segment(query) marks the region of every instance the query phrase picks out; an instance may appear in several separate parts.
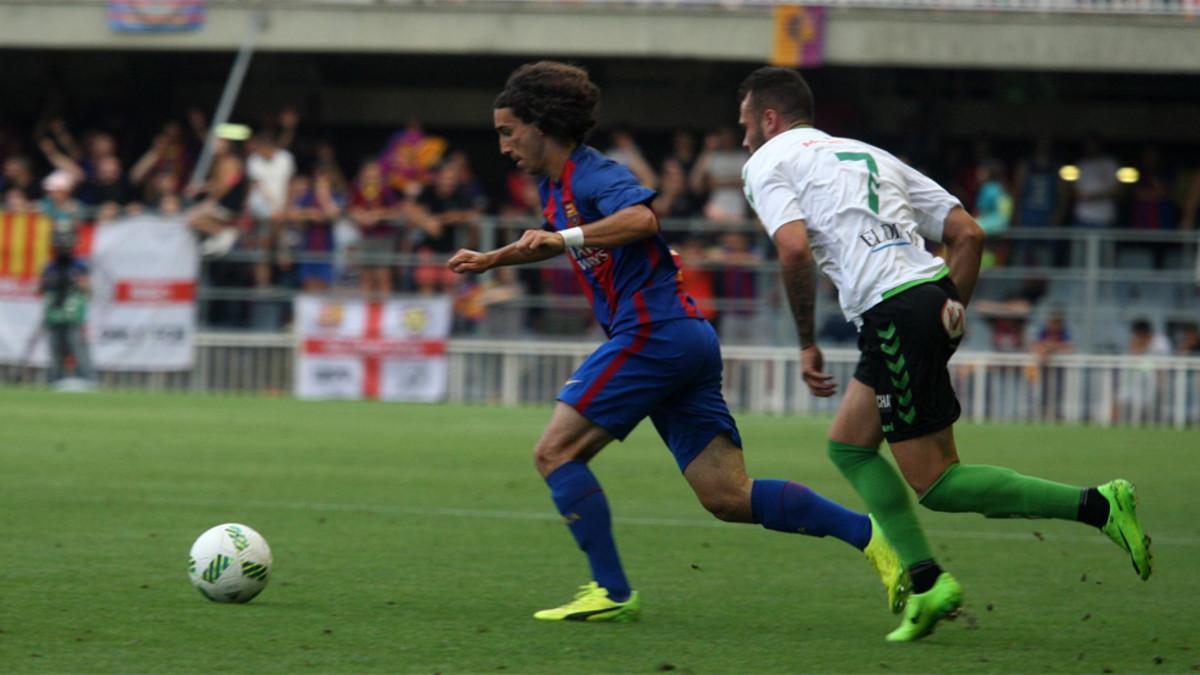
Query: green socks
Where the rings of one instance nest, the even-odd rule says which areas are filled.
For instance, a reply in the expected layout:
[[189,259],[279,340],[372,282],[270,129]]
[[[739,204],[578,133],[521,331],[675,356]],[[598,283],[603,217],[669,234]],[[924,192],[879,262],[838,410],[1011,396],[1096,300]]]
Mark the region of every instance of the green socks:
[[921,529],[908,495],[908,487],[893,466],[874,449],[830,441],[828,445],[828,453],[833,462],[858,493],[883,530],[888,540],[896,550],[905,568],[934,557]]
[[919,500],[922,505],[935,511],[980,513],[989,518],[1022,517],[1033,517],[1077,520],[1079,516],[1082,488],[1062,484],[1022,475],[1010,469],[984,465],[971,465],[953,464]]

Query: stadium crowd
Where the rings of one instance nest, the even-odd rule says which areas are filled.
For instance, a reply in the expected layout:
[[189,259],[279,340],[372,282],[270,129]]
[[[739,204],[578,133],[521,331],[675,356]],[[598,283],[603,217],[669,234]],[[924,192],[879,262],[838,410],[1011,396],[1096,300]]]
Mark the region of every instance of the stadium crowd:
[[[164,123],[148,148],[131,148],[105,129],[75,130],[62,118],[49,118],[31,130],[0,126],[0,190],[5,211],[44,213],[57,223],[103,222],[119,215],[146,211],[183,215],[201,236],[206,283],[212,287],[275,292],[276,301],[219,300],[208,303],[206,323],[222,327],[278,330],[288,322],[287,295],[291,291],[454,294],[459,332],[473,330],[488,310],[516,297],[541,298],[526,315],[513,314],[510,323],[532,322],[543,333],[574,333],[588,326],[588,312],[572,300],[578,293],[572,271],[564,265],[497,273],[484,280],[457,277],[441,264],[456,248],[483,246],[485,215],[499,218],[499,238],[513,237],[541,214],[536,181],[514,167],[499,187],[480,184],[467,153],[415,121],[379,142],[378,151],[366,157],[339,157],[337,144],[306,134],[300,116],[290,108],[271,116],[245,141],[218,140],[209,174],[195,186],[188,183],[209,129],[204,114],[196,110]],[[955,194],[991,235],[1017,228],[1130,228],[1150,231],[1193,230],[1200,210],[1200,173],[1166,165],[1156,147],[1142,148],[1132,177],[1093,135],[1074,152],[1040,137],[1020,161],[1004,163],[984,141],[947,151],[933,166],[919,166]],[[673,132],[664,153],[644,153],[632,129],[618,126],[598,135],[598,146],[659,192],[652,205],[661,218],[682,222],[667,233],[680,256],[687,290],[727,337],[756,330],[749,318],[766,289],[760,270],[770,248],[754,226],[741,189],[741,168],[748,156],[733,128]],[[1044,283],[1032,279],[1003,301],[979,307],[991,327],[993,349],[1040,350],[1022,339],[1028,308],[1044,295]],[[988,264],[1065,266],[1076,262],[1066,245],[1001,241],[988,250]],[[854,329],[831,319],[823,330],[824,339],[851,341]],[[1162,268],[1167,247],[1147,242],[1155,266]]]

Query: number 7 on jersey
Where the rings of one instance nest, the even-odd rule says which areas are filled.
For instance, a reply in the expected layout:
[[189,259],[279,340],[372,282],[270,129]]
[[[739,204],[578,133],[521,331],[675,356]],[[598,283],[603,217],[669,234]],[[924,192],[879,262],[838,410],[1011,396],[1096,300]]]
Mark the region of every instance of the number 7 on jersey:
[[872,155],[868,153],[858,152],[837,152],[836,157],[842,161],[865,161],[869,173],[868,182],[868,206],[872,212],[878,215],[879,211],[879,203],[878,196],[876,189],[879,185],[878,175],[879,176],[878,167]]

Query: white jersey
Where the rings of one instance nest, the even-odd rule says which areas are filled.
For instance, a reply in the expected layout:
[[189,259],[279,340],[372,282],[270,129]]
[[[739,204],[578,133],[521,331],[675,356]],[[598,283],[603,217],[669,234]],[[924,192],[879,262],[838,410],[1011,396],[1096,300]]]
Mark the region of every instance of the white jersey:
[[946,215],[961,203],[938,184],[881,149],[852,139],[836,138],[814,128],[798,128],[781,133],[760,147],[742,169],[746,196],[771,238],[783,224],[804,219],[814,260],[838,289],[840,306],[847,320],[860,326],[862,314],[907,284],[936,278],[946,273],[945,261],[925,251],[924,238],[940,241]]

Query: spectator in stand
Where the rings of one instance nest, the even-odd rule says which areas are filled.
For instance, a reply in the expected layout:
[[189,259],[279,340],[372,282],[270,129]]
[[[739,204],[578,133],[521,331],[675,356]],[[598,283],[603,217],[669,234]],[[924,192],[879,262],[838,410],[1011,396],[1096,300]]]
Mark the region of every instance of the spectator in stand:
[[688,130],[676,130],[672,136],[672,150],[667,159],[676,161],[682,169],[685,177],[690,176],[697,159],[695,136]]
[[1200,169],[1196,169],[1187,187],[1184,198],[1181,219],[1181,228],[1189,231],[1195,229],[1200,215]]
[[445,140],[436,136],[427,135],[423,130],[419,121],[411,119],[406,128],[392,136],[379,159],[380,166],[387,186],[398,196],[414,197],[432,181],[432,170],[441,160],[446,150],[447,144]]
[[[1048,137],[1042,135],[1036,142],[1032,157],[1019,163],[1017,167],[1015,182],[1016,189],[1013,226],[1022,228],[1061,227],[1069,198],[1068,186],[1059,176],[1059,167],[1052,157],[1052,143]],[[1024,266],[1053,263],[1057,266],[1065,265],[1067,249],[1060,242],[1048,246],[1043,242],[1017,240],[1014,255],[1016,264]],[[1040,258],[1047,252],[1050,256]]]
[[[1160,152],[1155,148],[1149,146],[1143,149],[1139,171],[1139,181],[1133,186],[1131,198],[1131,224],[1134,230],[1149,231],[1177,230],[1179,225],[1176,208],[1171,198],[1171,187],[1175,179],[1162,163]],[[1155,268],[1164,269],[1167,253],[1179,246],[1175,242],[1141,242],[1136,247],[1149,251]]]
[[989,161],[979,167],[979,187],[976,198],[975,219],[988,235],[992,235],[1006,232],[1010,226],[1013,209],[1012,199],[1004,183],[1004,167],[999,161]]
[[641,184],[650,189],[656,189],[658,182],[658,177],[649,163],[645,158],[633,135],[632,131],[629,127],[621,125],[614,128],[611,133],[611,144],[606,153],[608,157],[630,169]]
[[397,248],[398,234],[392,221],[400,215],[401,203],[385,180],[382,168],[378,162],[370,159],[361,165],[356,179],[350,204],[349,215],[360,231],[360,257],[362,292],[369,296],[389,295],[393,290],[392,263]]
[[202,200],[188,211],[187,220],[191,227],[207,237],[201,244],[201,254],[208,256],[223,256],[233,249],[239,235],[235,222],[243,214],[249,185],[239,148],[227,139],[218,139],[214,151],[213,163],[208,180],[198,188],[187,190],[187,196]]
[[83,182],[78,194],[81,201],[88,206],[98,206],[106,204],[112,204],[123,207],[135,201],[133,197],[133,191],[125,176],[120,160],[114,156],[105,156],[98,160],[94,174]]
[[313,174],[323,173],[327,175],[331,181],[335,193],[345,195],[350,193],[350,184],[342,170],[336,156],[336,150],[334,144],[326,139],[316,144],[313,168]]
[[300,251],[306,259],[301,261],[297,267],[298,282],[305,292],[315,293],[329,290],[334,282],[334,265],[332,259],[334,248],[334,225],[344,212],[347,205],[346,195],[336,189],[335,176],[327,170],[321,169],[314,174],[311,189],[300,199],[300,220],[303,226],[300,242]]
[[[166,194],[177,194],[185,188],[194,161],[182,126],[179,122],[171,121],[164,125],[161,132],[156,136],[151,146],[130,170],[129,177],[134,186],[142,187],[142,200],[148,204],[155,204]],[[163,176],[167,176],[171,183],[169,190],[161,181]]]
[[4,160],[3,174],[0,178],[0,188],[7,192],[11,189],[19,189],[27,200],[34,201],[41,199],[43,192],[33,172],[31,164],[28,158],[22,155],[13,155]]
[[1065,207],[1069,197],[1067,185],[1059,176],[1059,169],[1052,155],[1052,142],[1047,136],[1041,136],[1036,141],[1032,156],[1018,164],[1015,177],[1016,192],[1013,227],[1061,227]]
[[712,323],[717,320],[717,312],[714,300],[715,296],[713,273],[709,268],[709,253],[706,249],[703,239],[698,237],[687,237],[678,248],[678,260],[681,278],[680,282],[683,293],[694,300],[701,314]]
[[722,266],[715,273],[715,289],[718,303],[724,304],[725,308],[718,308],[719,313],[718,328],[723,341],[736,342],[751,342],[761,337],[753,319],[756,312],[757,286],[757,267],[764,258],[753,246],[751,237],[744,231],[725,231],[720,236],[719,245],[711,258]]
[[[1162,399],[1166,382],[1165,373],[1154,366],[1149,359],[1132,359],[1127,367],[1117,371],[1117,396],[1114,405],[1113,417],[1118,420],[1122,419],[1153,420],[1159,412],[1158,402]],[[1148,319],[1140,318],[1131,323],[1127,355],[1153,358],[1171,355],[1171,346],[1166,337],[1156,332]]]
[[1085,140],[1083,157],[1078,161],[1079,176],[1074,185],[1074,223],[1079,226],[1093,228],[1109,228],[1117,225],[1118,213],[1118,200],[1120,185],[1116,177],[1116,172],[1119,168],[1116,160],[1104,152],[1099,137],[1093,134]]
[[21,213],[35,210],[36,207],[35,202],[30,201],[26,196],[24,191],[17,187],[8,188],[4,193],[4,197],[3,206],[0,210],[15,213]]
[[[979,166],[979,188],[976,194],[975,219],[984,231],[990,236],[1005,233],[1010,227],[1012,211],[1012,199],[1004,183],[1004,168],[998,161],[990,160]],[[1010,246],[1008,241],[993,241],[986,246],[981,265],[984,269],[996,265],[1006,265]]]
[[450,291],[458,284],[459,276],[447,268],[444,261],[460,247],[471,247],[476,238],[481,210],[462,179],[461,168],[453,163],[447,162],[438,169],[433,184],[423,190],[417,199],[418,210],[414,221],[417,237],[415,247],[418,259],[414,280],[418,292],[424,294]]
[[1020,287],[1006,296],[1004,300],[998,301],[982,299],[974,300],[972,306],[991,328],[990,338],[992,350],[1000,352],[1022,352],[1026,350],[1025,341],[1025,330],[1033,309],[1045,294],[1048,281],[1038,278],[1030,278],[1023,281]]
[[76,183],[76,177],[70,172],[59,169],[54,171],[43,180],[42,185],[45,195],[38,203],[38,210],[47,216],[59,227],[58,223],[64,221],[75,224],[84,216],[82,205],[72,196]]
[[1062,309],[1054,309],[1047,318],[1046,322],[1038,332],[1031,349],[1035,357],[1035,363],[1026,368],[1026,378],[1032,386],[1041,388],[1042,413],[1043,419],[1059,419],[1061,415],[1061,403],[1063,394],[1064,380],[1062,369],[1051,368],[1051,361],[1055,355],[1071,353],[1073,349],[1072,337],[1066,325]]
[[501,208],[500,214],[507,218],[533,217],[538,218],[542,217],[537,183],[529,173],[518,169],[508,173],[505,180],[507,200]]
[[252,139],[252,150],[246,162],[246,172],[250,182],[250,189],[247,202],[251,213],[259,223],[264,224],[278,220],[287,206],[288,188],[296,167],[292,154],[287,150],[280,147],[275,137],[269,133],[261,132]]
[[1176,348],[1176,353],[1181,356],[1200,356],[1200,330],[1196,323],[1188,323],[1182,326],[1179,339]]
[[705,148],[693,168],[690,178],[690,187],[695,194],[708,194],[707,200],[703,210],[706,217],[717,222],[729,224],[740,224],[746,222],[748,215],[748,206],[743,195],[741,171],[749,156],[745,151],[739,148],[733,130],[728,128],[721,128],[708,134],[705,139]]
[[[701,202],[688,190],[687,176],[680,162],[673,158],[669,158],[663,163],[661,187],[652,203],[652,208],[660,218],[692,218],[698,216],[702,209]],[[674,237],[681,236],[679,232],[667,232],[668,237]]]

